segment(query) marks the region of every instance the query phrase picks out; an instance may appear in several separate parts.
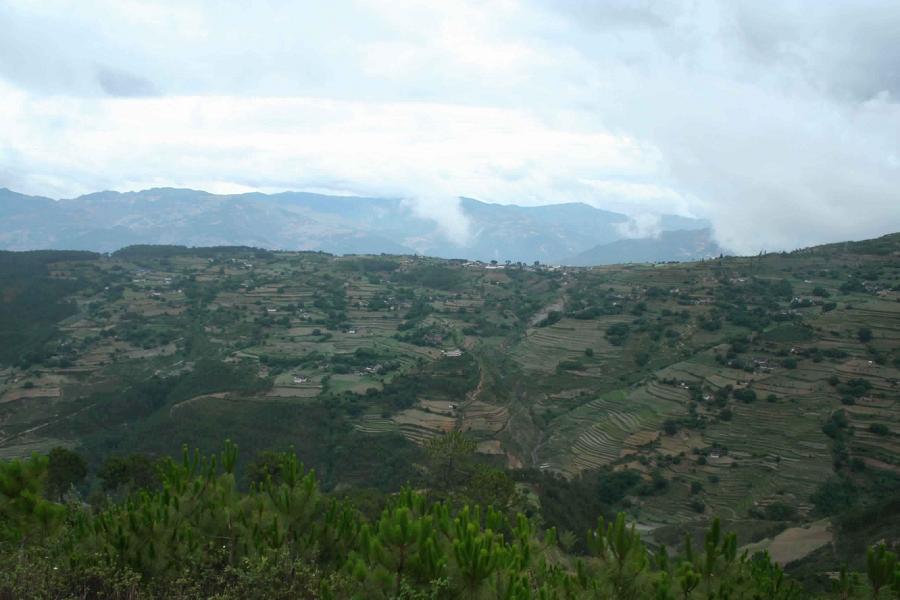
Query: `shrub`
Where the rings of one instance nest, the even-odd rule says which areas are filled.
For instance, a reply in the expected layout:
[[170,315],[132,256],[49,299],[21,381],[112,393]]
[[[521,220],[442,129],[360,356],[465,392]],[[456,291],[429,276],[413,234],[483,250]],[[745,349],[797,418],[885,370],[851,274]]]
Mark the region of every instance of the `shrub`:
[[742,402],[749,403],[753,402],[757,400],[757,395],[755,391],[751,389],[747,388],[743,388],[734,391],[733,394],[735,398],[742,401]]
[[783,502],[773,502],[766,506],[764,510],[765,518],[769,520],[782,521],[790,520],[796,517],[796,508]]
[[869,425],[868,430],[876,435],[885,436],[890,434],[890,430],[888,426],[882,423],[873,423]]

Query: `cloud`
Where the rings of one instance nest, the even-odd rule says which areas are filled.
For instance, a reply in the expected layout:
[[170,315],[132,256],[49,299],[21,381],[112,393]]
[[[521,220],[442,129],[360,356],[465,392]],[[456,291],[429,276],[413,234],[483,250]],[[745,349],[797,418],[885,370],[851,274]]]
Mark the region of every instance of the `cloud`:
[[153,185],[183,185],[216,189],[313,189],[407,198],[418,210],[433,217],[453,239],[466,239],[457,196],[523,204],[580,201],[629,213],[638,233],[652,230],[658,213],[671,212],[709,218],[722,245],[744,252],[789,248],[842,239],[869,237],[899,229],[900,140],[900,50],[894,40],[900,25],[900,5],[884,0],[838,3],[801,0],[778,6],[755,2],[566,2],[497,0],[426,4],[417,0],[243,3],[103,0],[29,2],[9,0],[0,9],[0,183],[30,193],[66,196],[102,188],[129,189]]
[[641,213],[617,225],[617,228],[621,236],[628,238],[636,238],[657,237],[661,231],[661,220],[659,216],[649,213]]
[[156,95],[156,90],[151,82],[141,77],[122,71],[105,67],[99,67],[97,71],[97,80],[103,90],[110,96],[131,97],[136,97]]
[[[292,97],[263,99],[226,96],[82,99],[56,96],[44,98],[1,87],[3,100],[0,128],[8,134],[2,144],[11,151],[4,171],[24,190],[61,197],[101,189],[130,189],[166,185],[219,189],[332,189],[369,196],[388,196],[408,199],[420,214],[432,216],[454,240],[466,240],[465,223],[456,199],[459,195],[482,196],[506,202],[540,203],[555,181],[570,181],[601,168],[617,172],[642,171],[645,160],[641,147],[630,140],[599,132],[570,131],[554,128],[520,111],[423,103],[367,103]],[[65,173],[65,180],[47,175]]]

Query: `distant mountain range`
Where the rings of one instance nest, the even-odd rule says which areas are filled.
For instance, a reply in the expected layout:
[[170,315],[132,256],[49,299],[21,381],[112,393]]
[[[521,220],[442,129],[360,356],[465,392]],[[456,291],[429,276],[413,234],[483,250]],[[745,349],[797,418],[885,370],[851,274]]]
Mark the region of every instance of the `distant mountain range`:
[[660,218],[661,235],[637,239],[625,237],[630,218],[623,214],[601,210],[580,202],[530,207],[486,203],[468,198],[460,199],[460,208],[468,223],[469,233],[465,240],[452,240],[436,220],[424,217],[401,199],[334,196],[297,192],[220,195],[188,189],[159,188],[127,193],[105,191],[62,200],[23,195],[0,187],[0,249],[21,250],[54,248],[109,252],[132,244],[178,244],[192,246],[239,245],[292,250],[320,250],[337,254],[371,253],[424,254],[438,257],[580,265],[673,260],[691,260],[717,255],[722,251],[712,239],[708,221],[669,215]]
[[719,255],[723,250],[716,243],[712,237],[710,228],[705,229],[662,231],[656,238],[627,238],[596,246],[562,261],[565,265],[584,266],[639,262],[690,261]]

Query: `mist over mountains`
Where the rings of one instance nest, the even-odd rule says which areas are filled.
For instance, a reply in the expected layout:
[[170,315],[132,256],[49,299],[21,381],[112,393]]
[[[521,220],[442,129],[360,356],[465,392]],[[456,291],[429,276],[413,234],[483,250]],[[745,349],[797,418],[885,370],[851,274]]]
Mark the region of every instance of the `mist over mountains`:
[[125,193],[106,191],[61,200],[25,195],[3,188],[0,192],[0,249],[21,250],[54,248],[108,252],[133,244],[176,244],[192,246],[240,245],[289,250],[320,250],[336,254],[370,253],[421,254],[439,257],[581,265],[695,259],[717,255],[723,250],[713,241],[708,221],[664,214],[659,220],[657,235],[634,239],[631,219],[624,214],[598,209],[580,202],[529,207],[486,203],[470,198],[460,198],[458,206],[466,224],[466,236],[444,225],[439,217],[431,218],[402,199],[336,196],[299,192],[220,195],[189,189],[159,188]]

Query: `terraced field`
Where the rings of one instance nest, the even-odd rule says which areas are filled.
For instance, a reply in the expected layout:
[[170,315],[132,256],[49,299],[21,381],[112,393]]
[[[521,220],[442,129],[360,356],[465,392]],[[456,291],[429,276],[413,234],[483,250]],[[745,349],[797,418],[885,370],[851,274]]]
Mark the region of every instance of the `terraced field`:
[[39,266],[41,286],[77,282],[58,297],[44,296],[62,316],[44,327],[29,351],[0,366],[0,456],[17,456],[59,445],[82,449],[96,462],[113,449],[176,451],[183,442],[214,445],[225,434],[240,436],[254,450],[294,444],[305,449],[312,464],[331,473],[366,441],[404,446],[412,461],[421,460],[421,444],[456,429],[475,440],[480,453],[516,468],[533,468],[570,478],[593,477],[607,469],[636,471],[644,486],[626,499],[634,515],[647,524],[702,522],[712,513],[743,521],[765,521],[767,507],[791,506],[793,521],[816,518],[815,493],[832,478],[869,493],[870,482],[900,474],[900,235],[880,240],[747,258],[725,258],[689,264],[630,265],[575,269],[519,265],[488,265],[414,257],[348,256],[241,249],[136,248],[105,257],[57,258]]
[[[512,355],[524,370],[550,372],[554,371],[560,361],[583,359],[587,348],[592,349],[594,361],[587,361],[588,365],[584,372],[589,375],[597,370],[590,367],[592,363],[598,364],[618,354],[620,349],[610,344],[605,335],[606,328],[616,323],[627,322],[632,320],[622,316],[612,316],[601,319],[583,320],[565,318],[550,326],[529,329],[524,340],[513,350]],[[556,361],[548,360],[551,356]]]
[[611,464],[628,455],[642,445],[653,441],[662,422],[668,417],[683,413],[682,400],[678,394],[650,386],[629,391],[621,390],[593,399],[553,422],[551,435],[548,442],[539,455],[541,467],[569,474],[574,474],[587,469],[594,469]]

